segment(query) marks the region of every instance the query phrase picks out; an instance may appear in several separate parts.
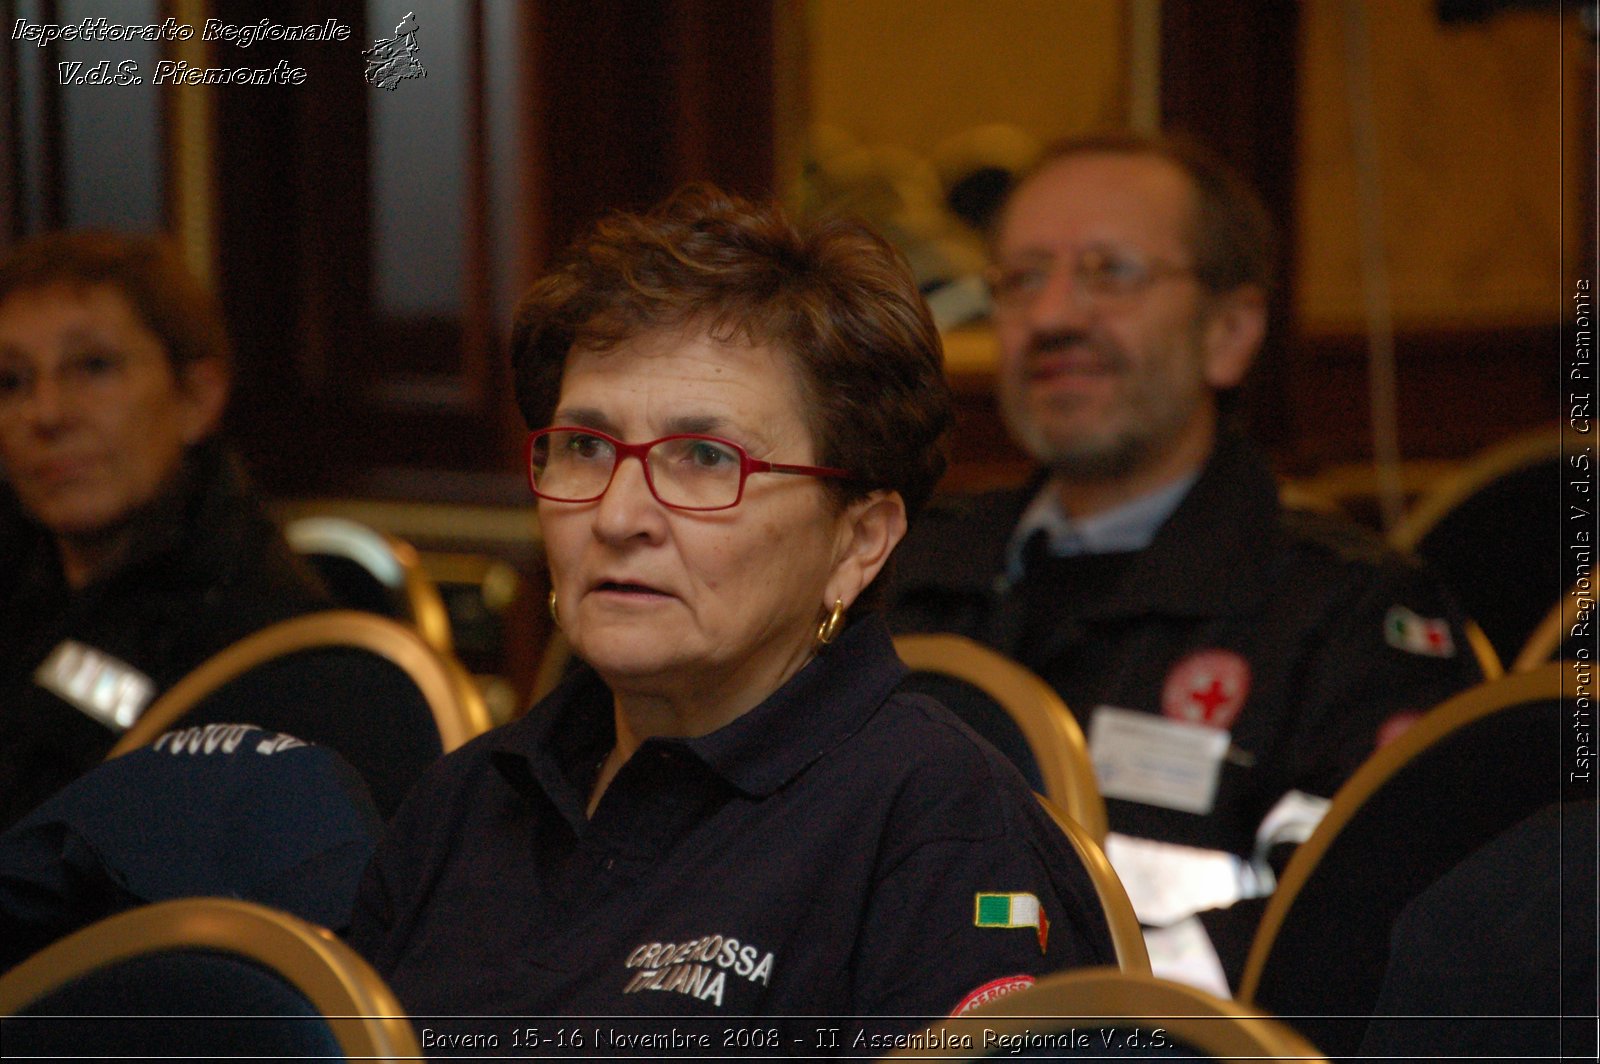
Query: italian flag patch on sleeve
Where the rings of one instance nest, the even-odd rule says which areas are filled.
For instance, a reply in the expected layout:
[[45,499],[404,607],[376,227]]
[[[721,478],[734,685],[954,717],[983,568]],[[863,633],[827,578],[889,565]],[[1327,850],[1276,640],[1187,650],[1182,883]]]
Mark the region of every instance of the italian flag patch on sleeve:
[[1016,928],[1027,927],[1035,929],[1042,954],[1046,951],[1049,926],[1044,910],[1037,897],[1031,893],[976,893],[975,898],[975,913],[974,926],[982,928]]

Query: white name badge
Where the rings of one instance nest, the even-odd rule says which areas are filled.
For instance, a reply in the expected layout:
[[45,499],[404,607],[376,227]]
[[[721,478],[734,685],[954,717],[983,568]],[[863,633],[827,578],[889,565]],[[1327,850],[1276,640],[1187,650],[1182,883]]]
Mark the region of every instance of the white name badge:
[[1094,709],[1089,732],[1089,749],[1103,795],[1203,815],[1212,811],[1222,760],[1230,745],[1230,732],[1220,729],[1105,705]]
[[155,685],[149,678],[132,666],[102,651],[70,639],[58,644],[35,671],[34,678],[37,683],[112,730],[122,733],[138,720],[155,693]]

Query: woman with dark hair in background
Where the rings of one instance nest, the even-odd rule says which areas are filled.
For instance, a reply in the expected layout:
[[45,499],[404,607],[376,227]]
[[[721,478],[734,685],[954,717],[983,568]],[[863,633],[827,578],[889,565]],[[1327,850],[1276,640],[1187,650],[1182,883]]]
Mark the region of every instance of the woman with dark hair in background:
[[[352,936],[425,1028],[438,1016],[797,1017],[790,1026],[761,1024],[754,1052],[818,1052],[816,1017],[839,1016],[844,1052],[853,1033],[904,1030],[1068,966],[1113,962],[1109,938],[1085,870],[1012,765],[928,698],[896,692],[905,671],[874,608],[878,575],[944,468],[938,442],[950,416],[937,333],[901,259],[870,231],[838,222],[798,231],[778,213],[700,187],[684,191],[650,214],[610,216],[567,253],[524,299],[512,341],[519,403],[531,429],[527,457],[552,579],[551,611],[584,665],[525,718],[483,737],[439,763],[401,808],[363,886]],[[519,1048],[510,1029],[498,1033],[501,1049]]]
[[328,605],[318,583],[294,558],[216,435],[229,392],[229,354],[220,309],[186,269],[176,250],[158,238],[85,231],[45,235],[25,242],[0,259],[0,559],[0,786],[0,828],[5,828],[100,760],[157,695],[218,650],[271,623]]

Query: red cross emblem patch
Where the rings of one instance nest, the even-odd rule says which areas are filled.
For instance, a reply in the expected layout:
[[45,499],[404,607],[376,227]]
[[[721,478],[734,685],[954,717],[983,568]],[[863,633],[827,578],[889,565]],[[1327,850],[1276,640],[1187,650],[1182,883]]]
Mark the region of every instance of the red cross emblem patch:
[[1193,653],[1180,660],[1169,672],[1162,693],[1162,712],[1167,718],[1228,730],[1237,718],[1249,694],[1251,675],[1248,663],[1237,653],[1218,649],[1205,649]]

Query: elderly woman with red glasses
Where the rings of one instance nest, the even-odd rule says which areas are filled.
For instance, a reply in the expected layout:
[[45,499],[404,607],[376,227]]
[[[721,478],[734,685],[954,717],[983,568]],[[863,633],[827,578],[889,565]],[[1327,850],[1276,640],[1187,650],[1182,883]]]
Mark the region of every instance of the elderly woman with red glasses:
[[[846,1051],[885,1047],[900,1032],[1068,966],[1111,962],[1110,939],[1082,865],[1011,765],[930,699],[896,691],[905,671],[874,608],[879,575],[944,467],[938,440],[950,417],[938,336],[903,262],[876,235],[842,222],[798,230],[780,214],[697,187],[645,215],[612,215],[577,243],[523,300],[513,338],[518,404],[532,429],[527,461],[552,577],[551,610],[584,666],[525,717],[444,759],[403,805],[365,880],[353,935],[436,1046],[463,1037],[510,1052],[573,1049],[572,1038],[686,1037],[701,1054]],[[459,1018],[613,1016],[610,1027]]]

